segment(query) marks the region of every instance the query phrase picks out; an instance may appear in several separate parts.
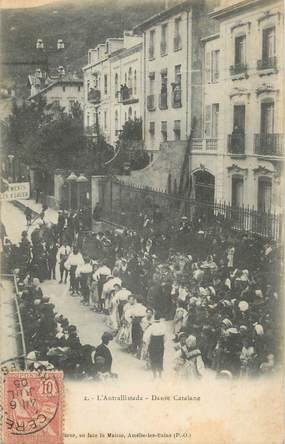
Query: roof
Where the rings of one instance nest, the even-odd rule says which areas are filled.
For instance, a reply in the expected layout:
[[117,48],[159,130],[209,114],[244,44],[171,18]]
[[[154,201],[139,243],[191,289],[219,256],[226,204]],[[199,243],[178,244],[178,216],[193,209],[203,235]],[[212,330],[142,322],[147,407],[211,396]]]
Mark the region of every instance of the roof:
[[180,3],[179,4],[172,7],[164,10],[146,20],[140,24],[134,27],[133,30],[134,33],[139,33],[166,19],[180,12],[186,11],[190,9],[195,3],[195,0],[185,0],[184,2]]
[[272,1],[277,1],[275,0],[232,0],[231,1],[225,2],[223,6],[220,6],[216,8],[209,13],[209,17],[216,19],[219,19],[224,17],[230,14],[234,14],[239,12],[241,9],[245,9],[253,7],[260,4],[265,4],[269,6],[269,3],[272,3]]
[[31,99],[44,93],[56,86],[59,85],[74,85],[83,86],[83,80],[74,78],[75,79],[67,78],[62,78],[54,81],[49,84],[44,88],[37,93],[32,96],[29,97],[29,99]]

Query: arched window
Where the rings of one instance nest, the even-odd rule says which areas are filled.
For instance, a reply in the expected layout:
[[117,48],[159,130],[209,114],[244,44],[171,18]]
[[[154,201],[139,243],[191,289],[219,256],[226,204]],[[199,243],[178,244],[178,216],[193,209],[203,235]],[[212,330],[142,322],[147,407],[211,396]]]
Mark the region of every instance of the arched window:
[[132,107],[129,107],[128,112],[128,118],[129,120],[132,119]]
[[132,68],[130,67],[128,71],[128,88],[132,89]]
[[116,73],[115,76],[115,97],[117,97],[117,94],[119,90],[119,84],[118,73]]
[[133,92],[135,96],[137,93],[137,72],[135,69],[134,74],[134,88],[133,86],[134,91]]

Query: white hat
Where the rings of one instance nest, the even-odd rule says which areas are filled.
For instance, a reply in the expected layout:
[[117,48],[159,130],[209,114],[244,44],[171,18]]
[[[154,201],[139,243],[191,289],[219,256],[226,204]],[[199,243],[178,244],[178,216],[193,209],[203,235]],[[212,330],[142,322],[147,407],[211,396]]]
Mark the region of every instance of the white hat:
[[260,324],[256,324],[255,327],[255,331],[258,336],[262,336],[264,334],[264,330],[262,325]]
[[244,312],[248,310],[249,306],[249,304],[245,301],[240,301],[238,305],[239,308],[241,312]]

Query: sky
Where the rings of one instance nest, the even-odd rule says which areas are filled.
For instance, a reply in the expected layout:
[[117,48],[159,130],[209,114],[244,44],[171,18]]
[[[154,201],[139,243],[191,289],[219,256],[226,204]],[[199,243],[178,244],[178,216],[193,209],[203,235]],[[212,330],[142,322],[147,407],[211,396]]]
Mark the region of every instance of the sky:
[[57,0],[0,0],[1,9],[2,8],[21,8],[39,6],[45,4],[49,4],[59,1]]

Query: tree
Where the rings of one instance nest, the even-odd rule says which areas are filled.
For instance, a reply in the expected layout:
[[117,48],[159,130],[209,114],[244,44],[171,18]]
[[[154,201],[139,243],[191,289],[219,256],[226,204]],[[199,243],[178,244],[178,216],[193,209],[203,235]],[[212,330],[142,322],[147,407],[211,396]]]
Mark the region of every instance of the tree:
[[99,173],[100,167],[105,161],[111,157],[110,148],[102,138],[96,143],[91,142],[85,135],[83,121],[83,112],[79,103],[75,102],[70,112],[66,112],[65,109],[54,105],[47,105],[42,98],[38,101],[29,103],[24,102],[21,106],[14,104],[11,114],[3,125],[3,131],[4,145],[6,148],[6,155],[11,154],[16,155],[19,160],[30,166],[43,172],[53,173],[57,168],[68,170],[80,170],[91,173],[95,170]]
[[143,149],[142,132],[142,119],[129,119],[124,125],[120,134],[116,149],[117,149],[117,155],[112,163],[112,168],[119,173],[123,173],[129,170],[138,170],[143,168],[147,166],[149,162],[149,156],[146,150]]

